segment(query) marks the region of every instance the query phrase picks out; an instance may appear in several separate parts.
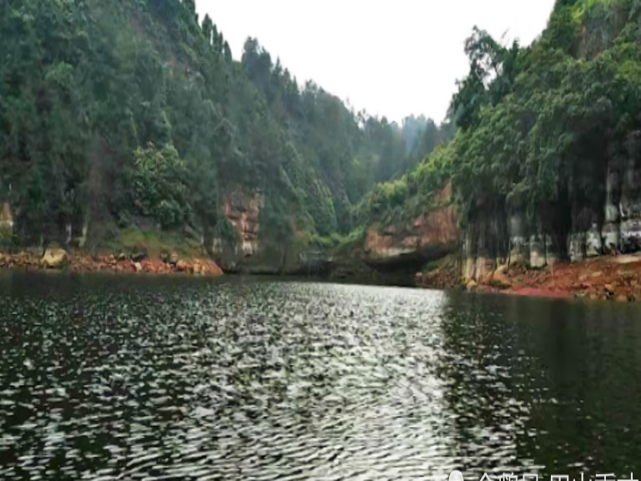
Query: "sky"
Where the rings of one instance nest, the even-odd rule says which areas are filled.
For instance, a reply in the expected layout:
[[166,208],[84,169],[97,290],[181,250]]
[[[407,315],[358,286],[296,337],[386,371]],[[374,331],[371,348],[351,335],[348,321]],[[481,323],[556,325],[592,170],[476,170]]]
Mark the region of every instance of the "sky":
[[234,59],[240,60],[244,42],[248,36],[256,38],[265,49],[297,78],[300,86],[310,79],[322,88],[344,100],[357,111],[364,109],[371,115],[383,116],[400,124],[403,118],[412,114],[430,117],[439,122],[445,117],[457,80],[467,76],[469,65],[463,49],[465,40],[476,25],[498,39],[505,35],[504,44],[518,38],[523,46],[529,44],[544,30],[555,0],[395,0],[391,1],[349,0],[196,0],[196,6],[201,20],[207,12],[230,45]]

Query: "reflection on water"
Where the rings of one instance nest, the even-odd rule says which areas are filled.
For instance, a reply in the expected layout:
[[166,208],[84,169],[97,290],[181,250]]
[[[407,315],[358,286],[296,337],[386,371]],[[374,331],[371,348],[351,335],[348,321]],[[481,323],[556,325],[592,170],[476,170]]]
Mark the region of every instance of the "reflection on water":
[[641,450],[641,311],[636,307],[616,305],[587,306],[568,302],[459,294],[407,289],[259,280],[37,276],[0,277],[0,477],[6,479],[326,479],[446,479],[451,469],[460,469],[467,479],[479,479],[483,473],[587,474],[612,473],[625,478],[639,466]]

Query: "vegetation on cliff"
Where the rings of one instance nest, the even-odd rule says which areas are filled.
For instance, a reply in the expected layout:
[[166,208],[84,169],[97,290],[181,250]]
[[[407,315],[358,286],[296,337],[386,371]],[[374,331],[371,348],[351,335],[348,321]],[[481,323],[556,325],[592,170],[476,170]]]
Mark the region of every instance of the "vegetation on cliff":
[[298,229],[317,237],[349,231],[353,228],[352,207],[372,186],[414,166],[436,144],[436,125],[428,119],[410,117],[401,126],[353,110],[312,82],[302,85],[254,39],[247,40],[241,62],[233,61],[229,46],[210,17],[199,20],[193,0],[7,0],[0,3],[0,205],[8,201],[15,217],[14,242],[35,245],[55,240],[65,243],[80,236],[87,225],[89,243],[103,246],[118,238],[120,229],[147,226],[169,230],[189,226],[197,229],[209,249],[215,236],[235,237],[222,213],[224,195],[237,188],[264,194],[260,235],[285,247]]
[[302,85],[252,37],[246,41],[241,61],[233,61],[228,44],[209,16],[199,20],[193,0],[20,0],[5,0],[0,8],[0,200],[11,205],[14,243],[38,244],[84,238],[94,245],[114,245],[125,231],[147,227],[167,232],[188,230],[210,250],[221,239],[242,242],[224,214],[225,196],[237,189],[261,193],[260,228],[261,245],[284,251],[301,243],[344,249],[359,243],[372,222],[388,225],[413,220],[444,202],[436,194],[449,181],[462,223],[489,254],[499,255],[509,250],[510,218],[516,213],[525,219],[520,237],[536,235],[550,238],[558,255],[566,255],[572,234],[595,230],[600,236],[608,224],[641,213],[640,179],[641,99],[641,2],[637,0],[558,0],[545,31],[531,46],[503,45],[482,30],[476,28],[464,46],[470,62],[469,76],[460,81],[447,120],[440,126],[423,117],[407,117],[401,126],[355,111],[311,81]]
[[[641,129],[641,5],[638,0],[558,0],[546,29],[531,46],[521,48],[517,42],[505,47],[483,31],[476,29],[466,43],[465,49],[470,61],[470,70],[452,99],[450,114],[458,129],[453,141],[425,158],[416,169],[392,183],[379,184],[365,197],[357,209],[363,222],[402,220],[430,207],[431,195],[439,184],[450,180],[464,226],[491,218],[490,250],[497,255],[501,240],[508,236],[508,217],[520,211],[526,219],[525,235],[541,234],[550,236],[559,255],[567,254],[569,235],[595,228],[599,236],[605,223],[616,217],[619,203],[634,207],[638,200]],[[615,211],[608,220],[606,205],[612,205]]]

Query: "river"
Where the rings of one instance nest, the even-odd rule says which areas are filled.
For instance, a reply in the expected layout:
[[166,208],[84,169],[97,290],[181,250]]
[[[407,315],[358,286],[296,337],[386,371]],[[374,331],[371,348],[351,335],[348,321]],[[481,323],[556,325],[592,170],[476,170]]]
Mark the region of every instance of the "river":
[[492,480],[502,474],[567,474],[578,481],[582,472],[586,481],[600,473],[615,473],[617,479],[641,476],[641,310],[637,305],[599,304],[399,288],[225,277],[220,279],[45,275],[41,273],[0,275],[0,479],[37,480],[219,480],[329,480],[446,479],[452,469],[462,470],[466,480],[479,480],[486,472]]

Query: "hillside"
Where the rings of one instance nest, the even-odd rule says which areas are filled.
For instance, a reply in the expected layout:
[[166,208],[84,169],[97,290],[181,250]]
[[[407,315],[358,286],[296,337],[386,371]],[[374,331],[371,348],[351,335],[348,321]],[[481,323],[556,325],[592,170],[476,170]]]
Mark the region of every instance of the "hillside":
[[4,245],[41,246],[54,242],[96,249],[170,244],[187,232],[188,247],[205,250],[233,268],[259,246],[279,267],[294,243],[315,248],[323,238],[348,233],[353,228],[352,207],[377,182],[387,180],[412,165],[427,152],[419,142],[428,122],[410,128],[408,137],[393,123],[349,110],[342,101],[311,82],[299,86],[294,76],[252,38],[247,40],[241,62],[234,61],[225,38],[210,18],[198,19],[193,0],[10,0],[0,3],[0,153],[0,206],[11,215],[12,228],[2,236]]
[[354,111],[310,80],[303,85],[253,38],[247,39],[240,62],[233,60],[227,43],[211,18],[198,19],[193,0],[55,0],[9,1],[0,4],[1,63],[0,70],[0,243],[6,247],[44,246],[54,243],[96,251],[183,250],[211,256],[227,271],[296,272],[324,269],[333,254],[337,263],[357,263],[416,271],[447,253],[462,254],[464,279],[486,280],[498,266],[517,263],[540,269],[559,260],[573,260],[641,249],[641,116],[641,3],[637,0],[558,0],[542,35],[531,46],[502,45],[484,31],[476,28],[464,46],[470,62],[469,75],[460,81],[446,121],[439,126],[424,117],[407,117],[401,125]]
[[521,263],[538,269],[562,259],[578,260],[609,253],[638,251],[641,247],[641,67],[641,3],[635,0],[558,0],[545,31],[531,46],[523,48],[517,43],[505,47],[477,28],[465,44],[470,63],[470,74],[461,81],[451,103],[451,115],[459,128],[453,141],[425,158],[415,169],[394,182],[377,185],[357,207],[362,225],[411,226],[419,215],[438,209],[437,194],[449,183],[453,191],[449,201],[457,208],[463,260],[463,277],[485,281],[496,267],[506,263]]

